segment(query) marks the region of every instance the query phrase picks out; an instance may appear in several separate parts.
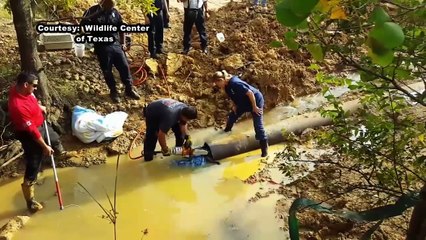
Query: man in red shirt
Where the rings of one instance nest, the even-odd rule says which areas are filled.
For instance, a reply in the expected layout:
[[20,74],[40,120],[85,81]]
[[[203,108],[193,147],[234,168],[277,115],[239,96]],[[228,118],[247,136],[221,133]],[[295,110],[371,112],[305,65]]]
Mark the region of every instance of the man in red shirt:
[[[40,210],[44,207],[34,199],[34,186],[43,161],[43,155],[49,156],[55,152],[46,142],[47,137],[44,125],[44,119],[43,112],[46,112],[46,108],[40,105],[33,93],[37,87],[38,81],[37,76],[26,73],[22,73],[17,76],[15,85],[10,90],[9,95],[8,108],[10,119],[14,128],[16,137],[21,143],[23,148],[26,162],[26,167],[22,189],[28,208],[32,213]],[[59,135],[48,125],[49,135],[52,145],[57,152],[61,153],[65,152],[59,139]]]

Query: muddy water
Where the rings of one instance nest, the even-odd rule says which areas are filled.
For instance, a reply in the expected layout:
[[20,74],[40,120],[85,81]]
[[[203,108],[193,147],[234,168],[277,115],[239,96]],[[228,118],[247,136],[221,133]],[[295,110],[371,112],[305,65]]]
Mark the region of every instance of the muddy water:
[[[287,235],[280,228],[283,223],[276,219],[274,212],[277,196],[264,199],[255,203],[248,203],[248,199],[254,196],[260,186],[245,184],[241,182],[262,167],[259,150],[250,153],[223,160],[220,165],[209,165],[202,168],[193,168],[173,167],[170,158],[158,158],[151,162],[131,161],[124,157],[120,160],[117,203],[118,209],[118,239],[142,239],[142,230],[149,229],[144,239],[262,239],[266,236],[270,239],[282,239]],[[14,239],[20,240],[33,239],[113,239],[113,229],[106,219],[101,219],[102,211],[76,183],[81,182],[101,204],[108,207],[108,200],[105,196],[105,191],[112,195],[114,182],[115,159],[110,159],[107,165],[88,168],[59,169],[59,175],[65,208],[63,212],[59,210],[56,196],[54,196],[54,185],[51,170],[46,170],[43,174],[44,184],[37,186],[37,197],[47,205],[43,212],[34,215],[24,229],[17,233]],[[0,198],[3,204],[0,216],[3,221],[10,216],[22,214],[25,208],[20,188],[21,178],[3,185],[0,189]],[[280,151],[283,146],[272,146],[271,151]]]
[[[120,159],[117,197],[118,217],[117,227],[119,239],[141,239],[143,230],[147,229],[147,234],[143,239],[268,239],[285,239],[288,234],[280,229],[285,223],[275,217],[275,205],[280,196],[274,194],[253,203],[248,201],[261,189],[271,186],[263,186],[258,183],[253,185],[242,183],[248,177],[264,167],[263,159],[259,158],[260,150],[221,160],[221,165],[209,165],[199,168],[175,167],[172,162],[176,157],[164,158],[158,155],[153,162],[131,161],[125,155]],[[58,169],[65,210],[59,211],[51,170],[46,170],[41,179],[45,181],[36,188],[37,198],[46,205],[45,211],[33,216],[25,228],[14,235],[16,240],[39,239],[113,239],[113,225],[102,217],[103,213],[100,208],[77,183],[83,184],[89,191],[105,208],[110,209],[106,192],[112,197],[114,190],[115,158],[109,160],[106,165],[84,168]],[[10,217],[26,214],[25,205],[20,188],[21,178],[3,183],[0,189],[1,208],[0,213],[0,225],[4,224]],[[265,124],[271,124],[299,113],[317,108],[324,102],[323,97],[318,94],[297,100],[290,106],[278,107],[265,115]],[[232,133],[225,133],[210,128],[191,132],[195,145],[201,145],[209,139],[224,137],[232,137]],[[251,119],[239,122],[234,128],[233,132],[248,132],[253,131]],[[283,145],[271,146],[269,160],[278,152],[283,149]],[[287,182],[278,171],[275,175],[272,170],[272,175],[275,182]],[[337,95],[344,93],[346,89],[337,89]],[[172,146],[173,139],[169,139],[170,146]],[[136,155],[141,149],[135,149]]]

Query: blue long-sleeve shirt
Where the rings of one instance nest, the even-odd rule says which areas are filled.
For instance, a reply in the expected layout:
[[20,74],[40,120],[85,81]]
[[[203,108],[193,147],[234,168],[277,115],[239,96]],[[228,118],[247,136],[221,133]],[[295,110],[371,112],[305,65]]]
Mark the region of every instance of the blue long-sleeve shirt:
[[260,91],[256,88],[243,81],[238,77],[237,76],[233,76],[229,81],[225,88],[225,91],[230,98],[234,102],[238,109],[245,111],[250,111],[252,110],[252,106],[251,102],[249,98],[246,94],[247,94],[248,90],[250,90],[253,92],[256,99],[256,104],[263,96]]

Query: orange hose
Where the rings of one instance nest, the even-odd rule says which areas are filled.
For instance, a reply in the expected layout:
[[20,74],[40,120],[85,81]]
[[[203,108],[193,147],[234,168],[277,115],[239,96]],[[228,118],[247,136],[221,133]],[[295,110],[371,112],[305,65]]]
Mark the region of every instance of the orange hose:
[[[145,60],[146,59],[142,58],[142,63],[138,62],[138,64],[134,63],[134,64],[129,65],[129,70],[137,68],[137,70],[131,75],[135,77],[137,79],[133,81],[133,85],[135,86],[139,86],[146,82],[148,75],[148,74],[145,68],[144,69],[145,64]],[[132,58],[134,57],[127,51],[126,53]],[[136,77],[137,76],[138,73],[142,74],[140,76],[140,77]],[[144,47],[141,43],[140,46]],[[140,64],[142,65],[139,65]]]
[[136,160],[142,157],[142,154],[138,156],[135,156],[137,157],[131,155],[131,152],[135,145],[136,140],[139,138],[142,133],[142,131],[139,131],[138,133],[132,141],[129,148],[128,155],[131,160]]
[[140,77],[133,81],[133,85],[135,86],[139,86],[143,84],[147,79],[148,75],[146,69],[145,70],[144,65],[141,65],[136,72],[135,72],[131,75],[136,76],[140,71]]

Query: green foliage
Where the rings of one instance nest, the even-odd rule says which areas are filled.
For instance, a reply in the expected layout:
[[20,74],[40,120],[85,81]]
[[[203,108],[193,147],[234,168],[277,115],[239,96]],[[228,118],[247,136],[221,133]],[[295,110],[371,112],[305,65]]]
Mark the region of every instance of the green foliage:
[[382,24],[386,22],[390,21],[390,17],[389,16],[386,12],[382,7],[376,7],[373,11],[370,18],[370,22],[374,22],[376,24]]
[[81,15],[84,10],[82,9],[88,6],[87,1],[73,0],[49,0],[39,1],[31,0],[32,8],[35,15],[42,18],[46,18],[50,20],[66,17],[77,16]]
[[[328,1],[324,0],[316,1],[301,1],[281,0],[276,4],[277,20],[285,27],[290,27],[289,32],[298,33],[290,38],[285,37],[284,43],[291,49],[295,49],[296,45],[310,52],[315,60],[320,61],[325,57],[330,57],[346,55],[347,59],[353,58],[364,59],[360,62],[370,66],[372,61],[378,67],[400,67],[402,57],[405,63],[417,66],[424,66],[426,59],[424,53],[425,44],[424,37],[425,33],[426,5],[423,1],[397,1],[393,3],[381,4],[377,1],[369,0],[338,0]],[[334,56],[324,56],[326,53]],[[344,35],[348,38],[339,38]]]
[[284,44],[280,41],[274,41],[270,43],[270,46],[274,48],[282,47],[283,45]]
[[155,14],[158,9],[152,4],[154,4],[154,0],[130,0],[130,5],[133,7],[137,7],[135,8],[141,9],[142,13],[146,14],[145,15],[150,13]]
[[299,48],[299,44],[295,41],[296,36],[297,38],[297,33],[293,31],[288,31],[290,32],[286,32],[284,36],[285,38],[284,42],[287,47],[292,50],[297,50]]
[[361,100],[363,108],[356,119],[349,119],[343,109],[338,99],[334,98],[329,100],[335,107],[330,110],[323,110],[321,115],[332,118],[334,127],[322,136],[320,143],[327,146],[332,146],[338,151],[361,165],[365,174],[370,176],[370,181],[374,184],[383,186],[401,194],[409,190],[416,189],[419,181],[426,181],[426,167],[422,150],[425,146],[423,133],[426,131],[424,123],[416,121],[408,112],[408,103],[404,98],[390,91],[378,90],[373,87],[362,86],[361,89],[365,90],[365,95]]
[[5,1],[5,3],[3,5],[3,9],[7,11],[8,14],[11,14],[11,10],[10,1]]
[[282,24],[285,26],[293,27],[299,24],[304,20],[305,20],[308,15],[304,16],[298,16],[294,13],[287,7],[285,5],[282,1],[280,4],[279,2],[276,8],[277,14],[277,20]]
[[324,55],[323,50],[320,44],[309,44],[307,45],[306,46],[307,50],[310,52],[314,59],[318,61],[322,61],[324,57]]
[[40,1],[47,7],[49,7],[53,8],[54,7],[68,11],[75,7],[77,0],[43,0],[45,1]]
[[305,16],[310,14],[313,9],[317,4],[320,1],[318,0],[288,0],[288,5],[291,11],[298,16]]
[[369,54],[373,61],[379,65],[384,67],[389,65],[393,62],[394,56],[393,49],[402,45],[404,41],[405,37],[401,27],[399,25],[392,22],[382,22],[387,18],[384,16],[377,16],[380,14],[376,14],[375,19],[376,17],[376,26],[371,30],[369,34],[368,39],[369,46],[371,50]]
[[[323,87],[323,92],[329,103],[328,108],[321,110],[322,116],[331,118],[333,123],[331,129],[320,136],[320,145],[334,148],[340,158],[332,164],[358,175],[360,179],[351,179],[347,189],[359,188],[377,191],[393,197],[398,197],[410,191],[418,191],[426,182],[426,149],[424,116],[426,111],[426,92],[412,94],[413,90],[403,90],[414,79],[422,80],[426,86],[426,40],[426,3],[422,1],[399,0],[393,1],[361,0],[320,0],[313,10],[304,17],[287,14],[291,9],[290,1],[279,1],[276,7],[278,20],[291,35],[284,37],[284,43],[289,39],[299,44],[301,50],[310,52],[313,59],[317,61],[327,59],[347,66],[347,68],[360,74],[361,80],[356,83],[344,78],[333,76],[322,72],[318,65],[312,64],[310,68],[317,71],[316,81]],[[339,99],[330,94],[330,89],[335,86],[345,86],[360,93],[361,110],[353,117],[344,109]],[[307,21],[307,29],[300,29],[301,21]],[[335,184],[341,186],[344,180],[334,179]],[[287,166],[281,170],[287,173],[292,170]],[[408,99],[418,104],[413,106],[406,100]],[[289,156],[289,150],[283,151]]]
[[394,52],[391,50],[383,49],[385,50],[374,48],[372,48],[369,52],[368,56],[371,57],[372,61],[380,66],[385,67],[389,65],[393,62],[394,58]]

